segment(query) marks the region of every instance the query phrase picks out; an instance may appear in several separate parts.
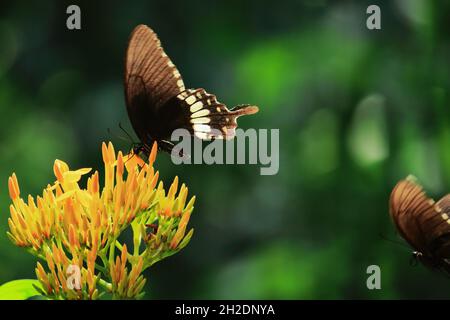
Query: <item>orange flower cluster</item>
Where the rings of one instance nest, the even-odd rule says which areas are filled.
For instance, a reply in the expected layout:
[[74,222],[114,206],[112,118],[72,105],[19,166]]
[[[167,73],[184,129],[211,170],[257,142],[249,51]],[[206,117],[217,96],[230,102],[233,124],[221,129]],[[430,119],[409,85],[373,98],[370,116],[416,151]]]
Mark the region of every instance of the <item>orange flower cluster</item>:
[[143,258],[139,256],[137,264],[133,265],[131,270],[129,273],[126,265],[128,258],[128,253],[126,245],[124,245],[121,252],[121,256],[116,256],[116,262],[110,266],[110,272],[113,286],[112,290],[116,295],[118,297],[132,298],[138,296],[142,290],[145,284],[146,280],[141,274],[140,276],[143,266]]
[[[44,290],[43,294],[55,297],[73,299],[96,299],[99,295],[99,291],[96,287],[99,280],[99,275],[95,275],[95,261],[96,257],[95,250],[87,252],[87,268],[83,267],[83,255],[74,253],[71,260],[69,259],[63,249],[59,248],[53,243],[52,249],[47,251],[45,257],[50,271],[48,274],[39,261],[35,270],[38,278],[43,286]],[[63,266],[71,266],[69,268]]]
[[[178,189],[178,180],[176,176],[166,195],[162,181],[158,182],[159,174],[153,167],[157,151],[156,142],[152,148],[148,162],[144,162],[140,157],[132,153],[124,156],[119,150],[117,157],[111,142],[107,145],[103,142],[102,151],[105,170],[104,187],[100,189],[99,172],[95,172],[87,178],[87,188],[81,188],[79,183],[83,176],[91,172],[90,167],[72,171],[66,163],[56,159],[53,168],[56,180],[52,185],[48,185],[36,199],[29,195],[26,203],[20,196],[20,189],[15,173],[9,178],[8,184],[11,200],[8,236],[16,245],[27,248],[36,255],[46,260],[49,272],[39,263],[36,269],[37,276],[44,288],[46,296],[74,299],[94,299],[103,293],[110,293],[117,298],[135,298],[140,296],[145,283],[141,272],[156,262],[179,251],[188,243],[194,230],[186,233],[187,224],[193,209],[195,196],[186,204],[188,189],[184,184]],[[77,266],[80,271],[80,288],[71,289],[67,286],[69,266]],[[133,254],[128,253],[126,244],[121,244],[118,240],[119,235],[126,231],[130,225],[133,233]],[[121,255],[115,258],[115,248],[121,249]],[[145,242],[145,249],[140,253],[141,243]],[[127,263],[132,265],[129,274],[126,267]],[[104,289],[101,293],[97,289],[97,283]],[[157,228],[148,228],[157,221]],[[98,265],[97,261],[102,261],[102,265]]]

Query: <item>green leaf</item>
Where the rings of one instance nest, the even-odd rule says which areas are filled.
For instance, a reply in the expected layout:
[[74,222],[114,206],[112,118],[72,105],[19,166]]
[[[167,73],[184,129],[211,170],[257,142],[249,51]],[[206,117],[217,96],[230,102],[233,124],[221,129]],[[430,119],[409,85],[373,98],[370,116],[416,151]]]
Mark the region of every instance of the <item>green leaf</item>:
[[43,288],[38,280],[26,279],[22,279],[20,280],[16,280],[5,283],[0,286],[0,300],[24,300],[34,296],[42,294],[33,286],[37,286],[39,288]]

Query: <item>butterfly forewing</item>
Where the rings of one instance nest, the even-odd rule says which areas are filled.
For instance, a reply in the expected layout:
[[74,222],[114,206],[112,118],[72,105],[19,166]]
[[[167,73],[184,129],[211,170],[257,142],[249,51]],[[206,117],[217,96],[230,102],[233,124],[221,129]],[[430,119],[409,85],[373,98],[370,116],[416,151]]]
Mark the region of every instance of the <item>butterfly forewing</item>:
[[427,249],[424,242],[420,228],[417,222],[416,213],[412,208],[412,202],[416,200],[420,196],[421,189],[412,184],[408,181],[404,180],[397,184],[391,194],[390,203],[390,214],[401,236],[416,250],[422,252]]
[[409,178],[399,182],[395,187],[391,194],[390,205],[390,214],[401,236],[413,246],[415,250],[430,256],[435,255],[437,250],[442,249],[443,242],[445,240],[446,235],[450,233],[450,226],[448,222],[448,216],[442,214],[442,210],[435,202],[424,193],[421,186]]
[[135,28],[130,37],[126,55],[125,68],[125,90],[127,109],[132,125],[142,142],[150,145],[152,140],[156,140],[161,124],[157,122],[157,111],[171,98],[184,90],[184,84],[179,72],[163,50],[160,41],[155,33],[145,25],[140,25]]
[[179,72],[173,63],[161,47],[161,43],[155,32],[145,25],[140,25],[135,28],[130,37],[126,58],[125,81],[125,87],[128,88],[128,79],[132,76],[140,77],[145,85],[146,93],[151,104],[149,107],[157,108],[163,105],[172,97],[185,90],[183,81]]

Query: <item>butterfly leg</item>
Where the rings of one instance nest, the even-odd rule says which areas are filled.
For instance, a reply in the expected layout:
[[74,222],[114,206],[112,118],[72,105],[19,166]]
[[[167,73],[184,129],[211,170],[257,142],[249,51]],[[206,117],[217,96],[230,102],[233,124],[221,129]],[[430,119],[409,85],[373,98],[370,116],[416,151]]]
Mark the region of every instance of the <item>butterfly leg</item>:
[[174,145],[172,142],[165,140],[161,140],[159,141],[158,142],[158,148],[163,151],[170,153],[171,153],[172,149],[173,149]]
[[[173,149],[175,146],[172,142],[165,140],[160,140],[158,146],[161,149],[159,150],[165,151],[171,154]],[[189,159],[190,158],[189,154],[187,154],[182,150],[184,149],[180,149],[178,152],[178,157],[185,159]]]

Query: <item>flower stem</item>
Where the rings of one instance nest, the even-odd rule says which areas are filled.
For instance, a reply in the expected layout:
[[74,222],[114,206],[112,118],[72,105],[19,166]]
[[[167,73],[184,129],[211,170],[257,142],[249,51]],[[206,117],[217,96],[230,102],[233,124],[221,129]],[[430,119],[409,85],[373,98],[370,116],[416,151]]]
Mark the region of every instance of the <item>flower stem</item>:
[[109,292],[113,291],[112,290],[112,284],[100,278],[98,281],[98,284],[103,287],[103,288]]
[[95,268],[105,275],[106,276],[108,271],[107,271],[106,267],[100,266],[99,264],[95,263]]
[[115,250],[117,239],[115,238],[113,239],[112,239],[109,249],[110,249],[109,254],[109,263],[112,264],[114,263]]
[[[116,247],[117,247],[121,252],[123,247],[122,245],[117,239],[115,242]],[[130,261],[134,258],[133,257],[129,252],[127,255],[127,257]]]

